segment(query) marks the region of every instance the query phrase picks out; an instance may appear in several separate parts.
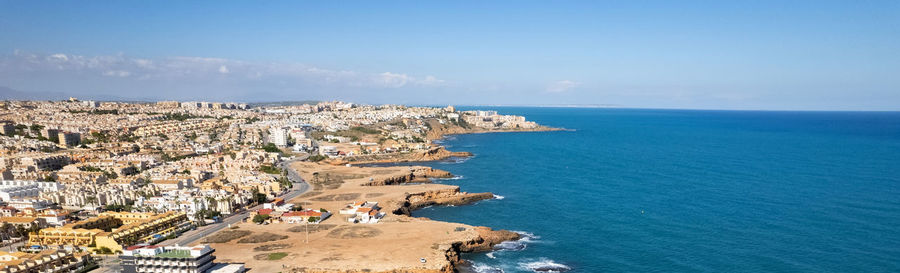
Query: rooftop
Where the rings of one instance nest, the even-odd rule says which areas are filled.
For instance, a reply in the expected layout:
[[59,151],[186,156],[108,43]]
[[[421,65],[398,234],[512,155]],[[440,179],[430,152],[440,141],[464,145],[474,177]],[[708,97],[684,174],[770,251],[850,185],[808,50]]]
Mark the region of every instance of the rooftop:
[[191,252],[190,250],[182,249],[176,249],[157,254],[156,257],[165,258],[192,258]]

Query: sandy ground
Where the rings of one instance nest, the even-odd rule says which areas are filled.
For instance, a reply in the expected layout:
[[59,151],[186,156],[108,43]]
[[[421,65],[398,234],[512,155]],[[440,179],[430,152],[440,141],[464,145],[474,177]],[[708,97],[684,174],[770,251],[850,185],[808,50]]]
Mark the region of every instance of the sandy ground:
[[[305,208],[325,208],[334,214],[318,226],[309,224],[308,243],[306,226],[301,224],[275,223],[267,225],[258,225],[251,223],[238,224],[236,230],[252,231],[251,236],[267,233],[289,236],[285,239],[259,243],[238,243],[238,238],[225,243],[214,243],[217,259],[222,262],[236,262],[243,263],[254,272],[288,272],[292,269],[303,269],[319,271],[344,271],[381,272],[401,269],[408,270],[438,271],[450,266],[445,256],[451,243],[475,238],[478,234],[468,225],[427,220],[391,214],[410,193],[455,189],[455,185],[425,184],[382,186],[360,186],[372,179],[408,174],[413,167],[368,168],[322,165],[305,162],[298,162],[292,165],[313,187],[311,191],[288,202],[300,204]],[[387,215],[378,224],[350,224],[345,216],[337,213],[345,205],[355,201],[376,201]],[[270,253],[287,252],[287,257],[269,261]],[[419,258],[425,258],[427,263],[421,263]]]

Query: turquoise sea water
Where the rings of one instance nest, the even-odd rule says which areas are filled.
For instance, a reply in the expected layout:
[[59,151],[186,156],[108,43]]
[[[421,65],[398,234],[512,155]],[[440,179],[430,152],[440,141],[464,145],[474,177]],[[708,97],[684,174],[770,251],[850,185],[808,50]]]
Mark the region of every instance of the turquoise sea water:
[[900,272],[900,113],[780,112],[535,108],[496,108],[500,113],[521,115],[545,125],[575,129],[563,132],[474,134],[451,136],[443,142],[453,151],[470,151],[476,155],[466,160],[425,163],[462,177],[438,182],[462,186],[462,191],[477,192],[489,191],[503,197],[460,207],[432,207],[417,211],[412,215],[522,232],[531,236],[493,252],[465,255],[479,272],[528,272],[540,266],[565,266],[575,272]]

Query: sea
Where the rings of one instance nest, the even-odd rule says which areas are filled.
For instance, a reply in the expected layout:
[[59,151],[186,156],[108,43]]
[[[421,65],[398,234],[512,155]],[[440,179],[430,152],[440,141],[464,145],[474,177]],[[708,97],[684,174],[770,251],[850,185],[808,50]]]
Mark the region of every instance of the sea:
[[583,108],[475,107],[507,114],[522,115],[541,124],[568,129],[564,131],[452,135],[440,141],[451,150],[472,152],[474,157],[419,163],[452,172],[456,177],[435,182],[460,186],[464,192],[493,192],[496,198],[465,206],[425,208],[414,212],[413,216],[520,232],[524,239],[499,245],[493,252],[464,254],[474,272],[844,272],[900,272],[900,112],[812,112],[667,110]]

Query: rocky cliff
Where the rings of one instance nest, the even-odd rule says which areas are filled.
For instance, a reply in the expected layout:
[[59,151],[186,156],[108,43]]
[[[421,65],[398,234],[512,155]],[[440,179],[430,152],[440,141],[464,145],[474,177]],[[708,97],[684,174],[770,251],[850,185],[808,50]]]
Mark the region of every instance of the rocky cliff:
[[408,194],[406,200],[393,210],[393,214],[410,216],[412,211],[423,207],[435,205],[464,205],[479,201],[493,198],[493,194],[489,192],[479,193],[472,193],[460,192],[458,187],[453,187],[455,188],[442,190]]
[[453,157],[465,157],[472,156],[472,154],[468,152],[453,152],[445,149],[445,148],[441,146],[439,147],[433,147],[426,150],[415,151],[406,153],[380,154],[370,155],[361,155],[336,159],[327,160],[326,163],[334,165],[355,164],[390,163],[399,162],[437,161]]
[[449,265],[442,269],[438,270],[432,269],[398,269],[387,271],[357,270],[320,270],[301,268],[296,268],[290,269],[285,272],[300,273],[451,273],[455,272],[455,266]]
[[413,153],[411,156],[407,157],[408,161],[431,161],[440,160],[452,157],[466,157],[473,155],[469,152],[452,152],[446,149],[442,146],[438,146],[440,147],[435,147],[423,152],[417,153]]
[[494,246],[505,241],[512,241],[520,239],[520,235],[515,232],[504,230],[493,230],[488,227],[476,227],[475,230],[478,235],[476,238],[470,241],[460,242],[453,245],[459,252],[483,252],[492,250]]
[[407,174],[376,179],[362,185],[369,186],[373,186],[396,185],[406,183],[426,183],[431,182],[429,178],[450,178],[454,176],[446,171],[425,167],[421,167],[413,170]]
[[429,140],[437,140],[449,135],[480,133],[507,132],[528,132],[551,131],[556,131],[563,130],[565,129],[542,126],[539,126],[535,128],[501,128],[491,129],[472,127],[465,128],[458,125],[448,124],[441,124],[435,120],[429,122],[431,129],[426,132],[426,138]]

